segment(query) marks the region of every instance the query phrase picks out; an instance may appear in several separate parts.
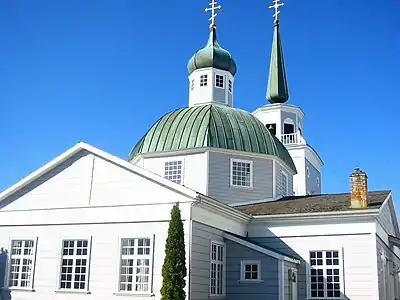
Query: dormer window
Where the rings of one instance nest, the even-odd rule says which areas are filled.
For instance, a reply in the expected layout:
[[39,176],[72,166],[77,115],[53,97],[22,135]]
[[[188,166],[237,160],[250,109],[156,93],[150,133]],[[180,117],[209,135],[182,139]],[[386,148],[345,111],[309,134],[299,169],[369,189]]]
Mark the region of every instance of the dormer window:
[[222,75],[218,75],[217,73],[216,78],[215,86],[219,88],[224,88],[224,77]]
[[206,75],[201,75],[200,78],[200,85],[201,87],[206,86],[207,86],[208,78],[208,76]]
[[191,84],[191,89],[193,92],[195,85],[195,79],[192,79]]
[[229,79],[228,84],[229,93],[232,93],[232,81],[230,80]]

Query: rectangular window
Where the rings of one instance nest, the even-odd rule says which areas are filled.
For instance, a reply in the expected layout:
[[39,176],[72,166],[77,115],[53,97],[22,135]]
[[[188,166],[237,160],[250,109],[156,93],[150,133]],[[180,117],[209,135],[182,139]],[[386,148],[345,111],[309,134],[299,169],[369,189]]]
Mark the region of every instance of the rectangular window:
[[246,187],[252,187],[252,162],[248,161],[232,159],[231,162],[231,186]]
[[208,78],[208,76],[206,75],[201,75],[200,78],[200,84],[201,88],[203,86],[207,86]]
[[228,82],[229,93],[232,93],[232,82],[230,79]]
[[248,281],[260,281],[261,279],[261,261],[242,261],[241,264],[241,280]]
[[130,292],[149,293],[151,285],[150,284],[152,265],[152,244],[150,238],[123,238],[121,241],[121,256],[120,261],[119,284],[118,286],[119,292]]
[[164,177],[176,183],[181,184],[182,182],[182,161],[178,160],[180,161],[171,161],[165,162],[165,173]]
[[191,89],[193,92],[195,84],[195,79],[192,79],[191,82]]
[[311,298],[322,298],[326,299],[337,298],[341,297],[341,292],[340,288],[341,284],[341,263],[339,255],[339,251],[310,251],[310,286]]
[[282,172],[281,174],[281,178],[282,194],[284,196],[288,196],[288,175]]
[[215,242],[211,242],[210,265],[210,295],[224,295],[225,278],[224,274],[225,270],[224,251],[224,245]]
[[22,288],[30,289],[33,288],[33,272],[36,248],[35,241],[36,240],[30,239],[22,240],[12,240],[11,242],[9,278],[9,287]]
[[216,87],[223,88],[224,88],[224,77],[221,75],[216,75]]
[[87,290],[88,286],[88,274],[89,266],[90,244],[88,239],[78,239],[74,240],[62,240],[62,252],[60,276],[59,289],[76,290]]

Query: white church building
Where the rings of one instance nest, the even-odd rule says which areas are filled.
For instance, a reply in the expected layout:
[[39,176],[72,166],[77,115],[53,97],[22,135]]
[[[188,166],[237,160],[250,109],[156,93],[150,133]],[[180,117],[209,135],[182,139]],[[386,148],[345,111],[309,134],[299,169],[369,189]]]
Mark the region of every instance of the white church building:
[[[148,299],[160,300],[161,274],[171,207],[179,201],[184,226],[188,274],[186,287],[187,299],[195,300],[216,299],[239,300],[299,300],[314,299],[389,300],[400,299],[400,232],[391,191],[368,191],[366,174],[357,168],[350,175],[350,189],[344,194],[321,194],[323,162],[317,152],[307,142],[303,134],[303,110],[287,102],[289,97],[277,13],[274,28],[267,97],[270,102],[251,113],[233,107],[236,64],[230,53],[219,45],[213,20],[206,46],[195,53],[188,63],[189,79],[189,105],[167,113],[156,121],[131,150],[128,160],[116,157],[81,141],[0,194],[0,269],[1,299],[15,300]],[[276,1],[273,7],[277,10],[280,4]]]

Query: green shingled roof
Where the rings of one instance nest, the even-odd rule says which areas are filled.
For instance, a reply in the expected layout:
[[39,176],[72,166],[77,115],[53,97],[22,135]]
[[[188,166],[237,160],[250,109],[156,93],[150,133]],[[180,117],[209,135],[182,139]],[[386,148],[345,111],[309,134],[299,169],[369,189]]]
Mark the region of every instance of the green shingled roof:
[[132,150],[129,157],[130,161],[140,154],[206,147],[228,149],[247,152],[265,154],[277,156],[283,160],[289,168],[296,172],[295,166],[287,150],[275,136],[271,135],[267,128],[256,118],[248,112],[242,110],[215,104],[180,108],[168,113],[158,120],[140,140]]

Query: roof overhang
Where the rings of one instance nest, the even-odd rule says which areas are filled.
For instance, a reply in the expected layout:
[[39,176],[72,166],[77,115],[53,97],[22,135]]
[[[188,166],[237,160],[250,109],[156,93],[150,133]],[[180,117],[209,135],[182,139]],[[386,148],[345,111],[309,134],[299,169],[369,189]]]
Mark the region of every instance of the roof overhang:
[[301,108],[294,105],[288,104],[274,103],[276,104],[267,104],[258,108],[252,112],[253,115],[257,115],[260,112],[273,111],[278,110],[295,113],[299,115],[302,119],[303,118],[305,114]]
[[281,260],[288,261],[293,263],[300,264],[300,260],[284,255],[268,249],[262,247],[252,243],[251,242],[237,237],[225,232],[224,234],[224,238],[228,239],[236,243],[248,248],[275,258],[279,260]]

